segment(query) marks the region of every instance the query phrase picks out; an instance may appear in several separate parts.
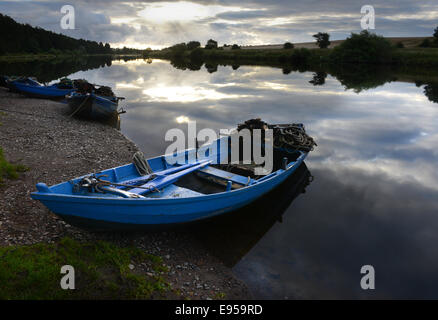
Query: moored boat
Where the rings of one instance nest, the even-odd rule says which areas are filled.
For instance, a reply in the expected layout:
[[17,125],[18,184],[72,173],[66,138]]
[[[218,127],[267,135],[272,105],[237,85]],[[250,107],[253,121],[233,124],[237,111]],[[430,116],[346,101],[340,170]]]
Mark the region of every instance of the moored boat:
[[113,117],[118,113],[118,101],[125,98],[120,97],[116,97],[110,87],[104,86],[96,86],[84,80],[74,80],[76,91],[66,96],[67,103],[68,103],[72,112],[71,114],[79,117],[93,119],[101,119]]
[[73,92],[75,89],[72,83],[68,83],[63,81],[47,86],[41,84],[37,81],[28,77],[24,77],[19,79],[13,80],[6,80],[8,85],[12,91],[14,91],[31,96],[41,98],[63,99],[67,95]]
[[[175,155],[185,161],[175,164],[169,164],[165,155],[145,160],[136,156],[134,163],[129,164],[80,177],[49,187],[43,183],[37,183],[37,192],[32,193],[32,198],[40,201],[54,213],[69,221],[79,220],[88,221],[95,225],[100,223],[121,226],[150,226],[179,224],[208,218],[237,209],[250,203],[282,183],[298,168],[307,156],[309,151],[274,149],[274,167],[271,173],[262,176],[256,175],[253,166],[214,164],[224,162],[229,157],[229,144],[231,137],[222,137],[211,144],[218,144],[215,152],[208,151],[211,145],[203,146],[197,150],[189,149]],[[195,161],[190,162],[190,152],[198,151],[198,156]]]
[[117,114],[118,106],[118,101],[116,97],[106,96],[100,96],[94,93],[82,93],[74,92],[69,95],[65,97],[69,105],[73,115],[85,118],[96,119],[100,119],[107,118],[113,116]]

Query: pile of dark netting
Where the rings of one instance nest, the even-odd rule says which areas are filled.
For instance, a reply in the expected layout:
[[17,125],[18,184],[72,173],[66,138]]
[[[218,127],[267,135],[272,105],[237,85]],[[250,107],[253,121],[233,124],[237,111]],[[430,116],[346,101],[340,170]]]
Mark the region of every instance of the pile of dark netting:
[[237,130],[240,131],[244,129],[249,129],[251,133],[255,129],[260,129],[264,130],[271,129],[273,130],[274,142],[274,147],[279,148],[293,149],[308,152],[313,150],[317,145],[313,138],[308,135],[305,130],[304,125],[300,123],[282,124],[269,124],[263,121],[259,118],[248,120],[241,124],[239,124]]

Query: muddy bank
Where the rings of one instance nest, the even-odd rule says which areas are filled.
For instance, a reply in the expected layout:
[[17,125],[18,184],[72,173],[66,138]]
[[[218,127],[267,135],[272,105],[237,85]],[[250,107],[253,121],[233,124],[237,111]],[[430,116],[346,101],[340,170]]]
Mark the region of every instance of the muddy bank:
[[19,163],[31,168],[16,180],[8,180],[0,189],[0,246],[31,244],[41,242],[53,242],[66,236],[79,240],[107,240],[122,246],[133,245],[142,249],[148,253],[161,256],[170,270],[166,277],[173,287],[181,291],[183,297],[194,299],[203,299],[221,297],[225,294],[225,299],[251,298],[245,285],[234,277],[229,269],[211,255],[185,230],[174,230],[135,233],[94,233],[70,226],[53,214],[40,203],[30,198],[30,193],[34,191],[36,182],[44,182],[50,185],[81,175],[124,164],[130,162],[137,147],[117,130],[105,124],[68,118],[69,110],[67,105],[57,102],[40,99],[34,99],[10,92],[4,88],[0,88],[0,145],[3,149],[6,157],[10,162]]

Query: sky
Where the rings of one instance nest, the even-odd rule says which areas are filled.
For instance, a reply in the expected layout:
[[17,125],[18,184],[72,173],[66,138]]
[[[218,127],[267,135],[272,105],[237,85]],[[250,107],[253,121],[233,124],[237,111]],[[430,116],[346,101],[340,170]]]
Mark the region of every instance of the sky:
[[[262,44],[281,44],[287,41],[298,43],[313,41],[312,35],[318,32],[329,32],[332,39],[344,39],[352,32],[359,32],[361,28],[361,8],[365,5],[372,5],[375,10],[375,33],[390,37],[413,36],[431,36],[434,28],[438,26],[438,2],[434,0],[413,1],[409,0],[290,0],[251,0],[247,1],[235,0],[154,1],[72,0],[68,2],[46,1],[13,0],[0,2],[0,12],[10,16],[19,22],[33,25],[74,37],[110,43],[113,48],[126,46],[144,49],[148,47],[158,49],[178,43],[196,40],[204,44],[212,37],[221,44],[257,45]],[[75,29],[62,30],[60,26],[60,21],[64,15],[60,8],[68,4],[75,8]]]

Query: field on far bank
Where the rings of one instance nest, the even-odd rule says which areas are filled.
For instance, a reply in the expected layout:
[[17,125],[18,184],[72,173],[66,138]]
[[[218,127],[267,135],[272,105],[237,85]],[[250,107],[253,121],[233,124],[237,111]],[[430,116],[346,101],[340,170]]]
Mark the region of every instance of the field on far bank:
[[[428,39],[432,41],[433,37],[389,37],[385,39],[388,39],[391,43],[396,44],[400,42],[407,48],[418,47],[424,39]],[[252,50],[281,49],[283,48],[283,44],[275,44],[273,45],[263,45],[245,46],[241,46],[241,49]],[[296,48],[318,49],[316,42],[305,42],[303,43],[293,43]],[[329,48],[333,48],[341,44],[344,40],[332,40]]]

